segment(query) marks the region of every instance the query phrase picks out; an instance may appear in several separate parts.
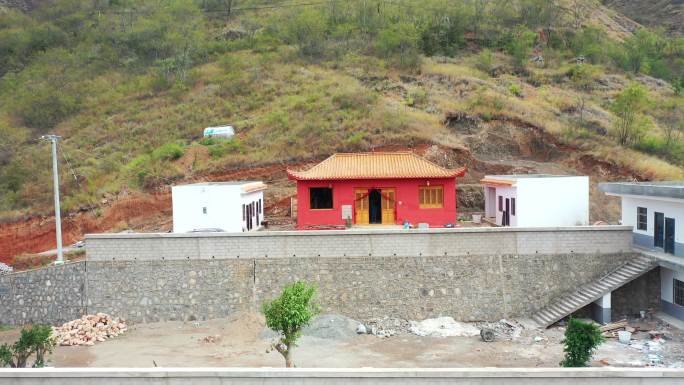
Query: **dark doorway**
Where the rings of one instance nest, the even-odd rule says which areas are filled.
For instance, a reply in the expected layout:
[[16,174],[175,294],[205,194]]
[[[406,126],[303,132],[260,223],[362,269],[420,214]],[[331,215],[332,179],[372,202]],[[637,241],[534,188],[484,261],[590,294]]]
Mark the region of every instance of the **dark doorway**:
[[369,223],[374,224],[382,224],[382,197],[380,191],[375,189],[369,191]]
[[664,213],[655,212],[654,217],[654,247],[664,248]]
[[675,254],[675,218],[665,218],[665,227],[664,248],[665,253]]
[[503,226],[510,226],[510,199],[506,197],[505,202],[505,209],[503,213],[503,219],[502,217]]

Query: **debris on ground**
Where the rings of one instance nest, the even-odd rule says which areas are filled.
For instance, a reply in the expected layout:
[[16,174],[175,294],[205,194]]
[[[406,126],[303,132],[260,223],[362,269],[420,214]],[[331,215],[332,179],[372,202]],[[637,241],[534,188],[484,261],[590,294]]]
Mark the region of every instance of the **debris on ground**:
[[485,342],[493,342],[495,339],[495,334],[494,330],[486,328],[482,328],[480,332],[481,339]]
[[371,334],[383,338],[387,338],[395,335],[409,333],[411,325],[410,321],[403,319],[387,317],[375,318],[368,321],[365,325],[368,334]]
[[0,262],[0,275],[8,274],[13,272],[13,267],[10,266],[4,263]]
[[455,321],[452,317],[438,317],[417,322],[412,320],[411,323],[410,332],[419,336],[445,337],[462,336],[476,336],[480,334],[480,329],[470,324]]
[[518,322],[505,319],[501,319],[500,321],[496,322],[479,322],[475,323],[475,326],[482,330],[487,329],[494,331],[495,335],[499,338],[509,339],[514,340],[520,337],[524,328],[523,325]]
[[216,343],[221,341],[221,336],[219,335],[210,335],[202,338],[200,340],[202,343],[206,343],[211,344]]
[[110,315],[103,313],[98,313],[94,315],[85,315],[78,319],[67,322],[61,326],[53,327],[53,333],[59,346],[77,346],[81,345],[92,346],[96,342],[103,342],[108,339],[115,337],[125,332],[127,328],[125,320],[111,317]]
[[618,331],[624,331],[628,327],[628,323],[626,319],[620,321],[606,324],[600,328],[603,336],[607,338],[618,338]]

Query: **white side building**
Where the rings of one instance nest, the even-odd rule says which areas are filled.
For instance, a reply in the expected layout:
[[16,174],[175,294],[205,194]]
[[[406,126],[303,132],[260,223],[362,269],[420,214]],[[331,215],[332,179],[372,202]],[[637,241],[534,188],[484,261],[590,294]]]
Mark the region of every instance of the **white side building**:
[[684,258],[684,182],[633,182],[631,183],[599,183],[599,189],[608,195],[621,197],[621,205],[622,209],[621,224],[633,227],[633,240],[636,245]]
[[263,191],[267,188],[264,183],[256,181],[244,182],[215,182],[173,186],[172,191],[173,221],[173,231],[179,233],[202,230],[207,231],[242,232],[260,229],[264,220]]
[[485,217],[501,226],[525,227],[548,227],[589,225],[589,178],[585,176],[570,176],[539,174],[528,175],[488,175],[480,182],[484,185],[485,208]]
[[684,321],[684,182],[680,181],[673,182],[641,182],[603,183],[599,184],[599,189],[608,195],[620,197],[622,210],[621,223],[633,227],[633,241],[636,246],[654,251],[653,255],[658,256],[660,267],[661,293],[661,308],[665,312]]

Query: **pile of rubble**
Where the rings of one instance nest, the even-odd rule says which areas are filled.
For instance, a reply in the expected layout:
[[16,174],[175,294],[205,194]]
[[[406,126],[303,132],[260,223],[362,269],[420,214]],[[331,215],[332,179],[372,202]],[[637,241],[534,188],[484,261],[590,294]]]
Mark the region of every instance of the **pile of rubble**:
[[85,315],[78,319],[66,323],[58,327],[53,327],[53,334],[55,337],[58,345],[65,346],[77,346],[81,345],[92,346],[96,342],[103,342],[107,339],[115,337],[125,332],[127,328],[125,321],[122,319],[112,317],[104,313],[98,313],[94,315]]
[[515,340],[521,336],[522,332],[525,328],[522,324],[514,320],[501,319],[500,321],[496,322],[476,322],[475,326],[480,329],[488,329],[493,331],[497,338],[502,338],[506,339]]
[[619,338],[618,332],[627,332],[625,341],[620,340],[631,348],[642,352],[645,356],[649,365],[654,366],[663,366],[663,356],[662,354],[663,346],[668,338],[665,331],[668,326],[660,322],[638,319],[630,321],[623,320],[605,325],[600,328],[604,337],[609,338]]
[[13,272],[13,268],[10,266],[4,263],[0,262],[0,275],[12,273]]
[[411,322],[407,320],[396,318],[385,317],[381,318],[370,319],[366,324],[358,324],[357,333],[362,334],[370,334],[381,338],[390,337],[395,335],[408,333],[410,332]]

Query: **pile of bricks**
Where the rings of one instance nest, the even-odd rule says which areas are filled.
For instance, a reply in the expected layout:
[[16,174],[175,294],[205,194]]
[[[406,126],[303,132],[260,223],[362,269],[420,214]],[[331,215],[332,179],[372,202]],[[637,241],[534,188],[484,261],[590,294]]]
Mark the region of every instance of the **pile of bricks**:
[[66,323],[58,327],[53,327],[53,336],[55,336],[57,343],[62,346],[77,346],[81,345],[92,346],[96,342],[103,342],[107,339],[115,337],[125,332],[127,328],[125,321],[121,319],[112,317],[104,313],[98,313],[94,315],[85,315],[78,319]]

